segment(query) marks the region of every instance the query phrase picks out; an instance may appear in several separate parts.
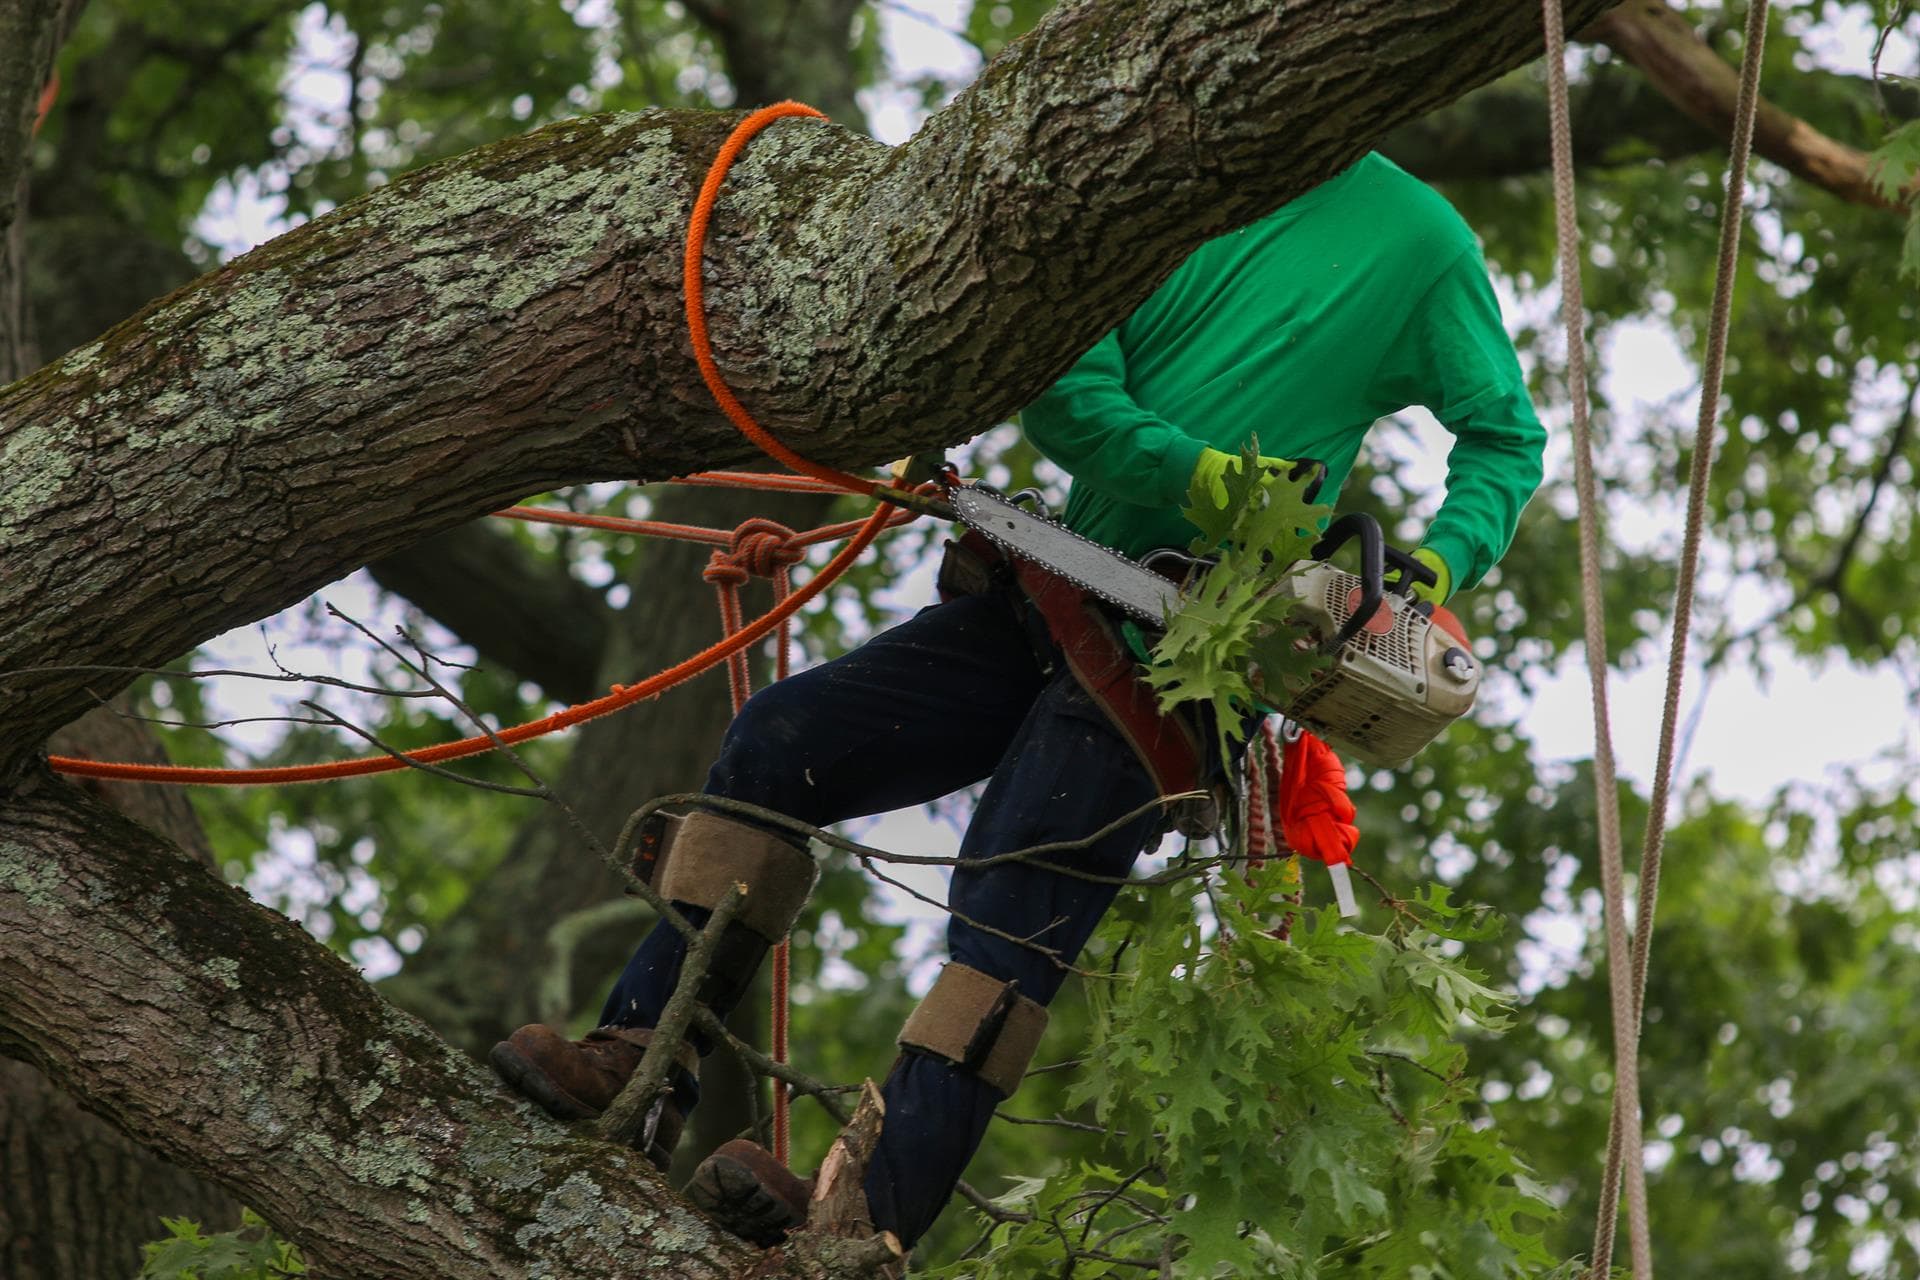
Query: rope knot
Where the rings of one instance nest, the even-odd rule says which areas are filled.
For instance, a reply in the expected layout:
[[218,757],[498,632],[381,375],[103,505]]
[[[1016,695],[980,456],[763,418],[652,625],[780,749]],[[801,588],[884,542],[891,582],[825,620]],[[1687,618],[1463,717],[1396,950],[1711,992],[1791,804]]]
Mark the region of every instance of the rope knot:
[[772,579],[780,577],[786,569],[804,559],[804,548],[795,542],[796,534],[791,528],[772,520],[756,517],[745,521],[733,531],[730,549],[725,552],[715,550],[703,575],[705,580],[716,584],[741,585],[749,575]]

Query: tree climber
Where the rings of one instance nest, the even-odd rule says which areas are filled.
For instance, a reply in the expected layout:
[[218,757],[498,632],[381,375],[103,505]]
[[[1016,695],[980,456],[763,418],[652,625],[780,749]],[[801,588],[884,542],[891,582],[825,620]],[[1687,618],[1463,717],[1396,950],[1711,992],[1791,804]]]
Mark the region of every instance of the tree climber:
[[[998,1106],[1016,1089],[1045,1024],[1047,1006],[1117,888],[1020,861],[963,865],[1048,841],[1079,840],[1167,793],[1169,740],[1203,778],[1223,775],[1203,728],[1117,710],[1111,688],[1086,679],[1089,664],[1136,670],[1108,627],[1068,636],[1051,632],[1008,566],[951,549],[942,570],[942,601],[843,657],[760,690],[730,726],[705,790],[820,825],[926,802],[986,779],[987,787],[964,838],[950,888],[949,963],[907,1024],[884,1088],[884,1124],[864,1184],[871,1223],[911,1248],[941,1212]],[[1454,433],[1445,500],[1415,555],[1437,575],[1429,600],[1477,583],[1509,546],[1520,512],[1540,480],[1544,439],[1472,233],[1445,199],[1380,156],[1371,154],[1271,215],[1201,246],[1135,313],[1088,352],[1023,414],[1027,438],[1074,477],[1064,522],[1129,556],[1188,543],[1195,531],[1181,513],[1191,494],[1214,492],[1250,438],[1268,453],[1325,462],[1325,494],[1337,493],[1374,421],[1418,403]],[[655,886],[697,925],[736,881],[750,886],[740,913],[722,936],[697,998],[724,1017],[803,906],[816,876],[812,858],[784,833],[703,811],[683,818]],[[645,938],[607,1001],[598,1030],[579,1042],[531,1025],[494,1048],[493,1063],[516,1087],[564,1119],[598,1115],[632,1074],[678,978],[687,943],[664,922]],[[805,1218],[808,1184],[743,1138],[724,1145],[697,1172],[688,1194],[738,1233],[769,1245]],[[1120,878],[1169,824],[1152,809],[1092,844],[1054,859],[1079,871]],[[682,1052],[648,1155],[663,1167],[697,1094],[698,1034]]]

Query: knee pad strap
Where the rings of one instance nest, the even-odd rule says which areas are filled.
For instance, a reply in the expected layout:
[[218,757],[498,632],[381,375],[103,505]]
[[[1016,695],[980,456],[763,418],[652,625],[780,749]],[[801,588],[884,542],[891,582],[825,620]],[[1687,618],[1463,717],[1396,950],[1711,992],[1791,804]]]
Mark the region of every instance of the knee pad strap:
[[668,899],[714,909],[735,883],[748,886],[735,920],[771,945],[785,937],[811,893],[818,873],[814,859],[786,839],[759,827],[703,811],[686,814],[671,826],[671,838],[659,852],[652,880],[657,890]]
[[1018,993],[1017,983],[1003,982],[966,965],[955,962],[947,964],[934,985],[907,1020],[898,1041],[900,1048],[940,1057],[972,1073],[1008,1097],[1017,1090],[1049,1019],[1046,1007]]

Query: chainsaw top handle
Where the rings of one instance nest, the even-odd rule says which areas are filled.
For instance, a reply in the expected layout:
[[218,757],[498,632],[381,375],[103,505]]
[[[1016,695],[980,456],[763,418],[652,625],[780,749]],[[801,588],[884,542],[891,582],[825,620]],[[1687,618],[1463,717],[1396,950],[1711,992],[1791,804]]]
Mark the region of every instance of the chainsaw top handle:
[[1411,597],[1416,585],[1437,586],[1438,578],[1434,570],[1414,557],[1412,553],[1390,545],[1383,549],[1388,568],[1397,575],[1391,585],[1391,590],[1405,597]]
[[[1321,653],[1328,654],[1337,653],[1364,627],[1384,602],[1386,549],[1383,535],[1376,520],[1366,513],[1354,512],[1335,518],[1310,553],[1313,559],[1324,561],[1357,536],[1360,543],[1360,573],[1362,598],[1358,607],[1337,634],[1320,646]],[[1431,572],[1419,565],[1422,572]]]

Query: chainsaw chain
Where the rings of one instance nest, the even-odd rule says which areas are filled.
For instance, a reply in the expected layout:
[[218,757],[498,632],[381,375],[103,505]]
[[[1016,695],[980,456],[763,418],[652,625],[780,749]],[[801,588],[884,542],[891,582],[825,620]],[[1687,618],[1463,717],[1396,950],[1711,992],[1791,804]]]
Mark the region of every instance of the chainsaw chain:
[[[1073,575],[1051,565],[1042,563],[1029,554],[1010,545],[995,534],[963,518],[962,522],[1007,554],[1035,564],[1046,571],[1068,582],[1143,624],[1157,628],[1165,625],[1162,619],[1146,622],[1133,607],[1094,584],[1085,582]],[[1042,516],[1014,502],[996,489],[976,483],[964,487],[976,495],[1045,524],[1069,538],[1110,555],[1121,555],[1112,548],[1082,535],[1048,515]]]

